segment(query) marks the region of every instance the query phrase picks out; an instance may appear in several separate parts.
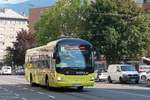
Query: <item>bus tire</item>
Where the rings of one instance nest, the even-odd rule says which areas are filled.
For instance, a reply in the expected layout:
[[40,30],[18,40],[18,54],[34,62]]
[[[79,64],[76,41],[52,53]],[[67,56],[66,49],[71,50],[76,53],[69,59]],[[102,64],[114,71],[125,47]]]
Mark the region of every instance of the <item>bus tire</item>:
[[80,86],[76,88],[78,89],[76,90],[83,91],[84,86],[83,88],[83,86]]
[[31,73],[30,75],[30,84],[32,87],[35,86],[35,83],[33,83],[33,78]]
[[45,78],[45,83],[46,89],[49,89],[49,82],[47,74]]

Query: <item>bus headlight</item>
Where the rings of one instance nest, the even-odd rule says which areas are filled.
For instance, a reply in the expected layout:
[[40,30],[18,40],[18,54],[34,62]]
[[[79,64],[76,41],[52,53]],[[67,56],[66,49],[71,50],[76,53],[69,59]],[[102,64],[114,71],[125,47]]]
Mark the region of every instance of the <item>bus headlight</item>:
[[94,81],[95,79],[93,76],[90,80],[90,81]]
[[57,77],[57,80],[60,81],[63,79],[61,77]]

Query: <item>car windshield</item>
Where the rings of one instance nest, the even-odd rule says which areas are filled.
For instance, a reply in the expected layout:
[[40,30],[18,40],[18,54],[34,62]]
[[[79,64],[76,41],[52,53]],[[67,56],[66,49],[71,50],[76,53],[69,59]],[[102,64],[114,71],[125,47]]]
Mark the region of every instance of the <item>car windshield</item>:
[[130,65],[123,65],[125,66],[121,66],[121,70],[124,71],[136,71],[135,67]]

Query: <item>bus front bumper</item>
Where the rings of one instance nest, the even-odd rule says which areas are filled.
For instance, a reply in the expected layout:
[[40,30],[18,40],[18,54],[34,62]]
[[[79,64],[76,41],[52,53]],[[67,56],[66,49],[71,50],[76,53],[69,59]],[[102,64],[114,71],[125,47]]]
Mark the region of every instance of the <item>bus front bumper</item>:
[[59,82],[61,81],[55,83],[55,87],[72,87],[85,86],[93,86],[94,85],[94,81],[84,82]]

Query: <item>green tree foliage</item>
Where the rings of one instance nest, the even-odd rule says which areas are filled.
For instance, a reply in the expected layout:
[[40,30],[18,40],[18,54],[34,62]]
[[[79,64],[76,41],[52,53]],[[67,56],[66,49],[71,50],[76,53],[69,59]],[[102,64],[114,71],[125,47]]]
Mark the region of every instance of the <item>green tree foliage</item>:
[[33,34],[29,33],[25,30],[22,29],[22,30],[18,32],[16,39],[17,39],[16,42],[13,43],[13,48],[9,47],[7,49],[7,54],[5,59],[5,63],[10,65],[11,64],[12,66],[12,61],[14,65],[23,65],[25,60],[25,54],[26,50],[31,48],[35,46],[35,36],[34,38]]
[[13,65],[12,64],[13,58],[13,48],[9,47],[7,47],[6,52],[7,50],[7,55],[5,55],[4,64],[8,65],[9,66]]
[[143,9],[137,6],[133,1],[129,0],[96,0],[96,2],[93,2],[87,12],[88,12],[85,18],[87,22],[86,27],[87,28],[85,31],[89,30],[88,31],[88,36],[86,32],[82,37],[89,40],[90,41],[95,45],[97,46],[98,52],[102,53],[102,54],[106,55],[107,60],[111,63],[117,63],[124,57],[135,58],[142,55],[144,51],[147,47],[148,45],[148,41],[145,37],[148,32],[149,27],[147,21],[146,15]]
[[149,16],[147,16],[145,11],[140,7],[138,7],[136,3],[131,0],[59,0],[55,5],[50,7],[41,18],[40,20],[35,26],[36,33],[35,34],[38,41],[38,44],[41,45],[45,44],[50,41],[55,39],[62,34],[69,36],[79,37],[85,39],[89,41],[95,46],[97,50],[100,54],[104,54],[109,62],[112,63],[116,63],[120,61],[123,57],[137,58],[142,55],[149,44],[149,40],[146,35],[149,34],[150,26],[149,28],[150,22],[146,19],[149,19]]
[[84,20],[85,19],[81,16],[84,14],[85,14],[85,10],[87,6],[89,0],[58,0],[58,1],[55,5],[50,7],[41,18],[39,22],[37,24],[36,22],[35,29],[36,30],[35,34],[38,41],[38,44],[41,45],[45,44],[50,41],[53,40],[57,39],[60,35],[74,36],[78,36],[78,34],[82,32],[83,28],[82,20]]

